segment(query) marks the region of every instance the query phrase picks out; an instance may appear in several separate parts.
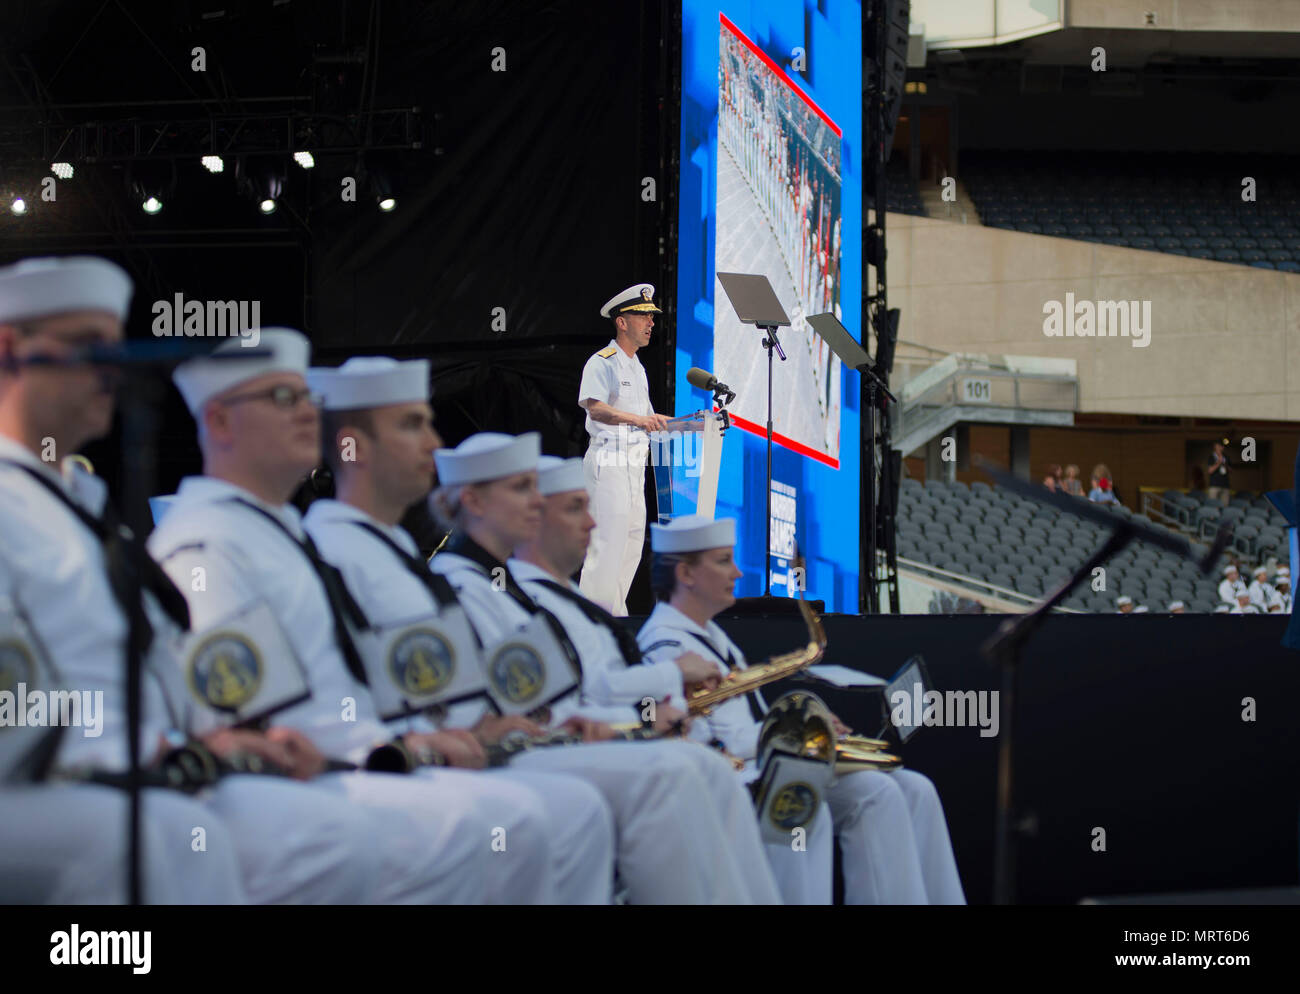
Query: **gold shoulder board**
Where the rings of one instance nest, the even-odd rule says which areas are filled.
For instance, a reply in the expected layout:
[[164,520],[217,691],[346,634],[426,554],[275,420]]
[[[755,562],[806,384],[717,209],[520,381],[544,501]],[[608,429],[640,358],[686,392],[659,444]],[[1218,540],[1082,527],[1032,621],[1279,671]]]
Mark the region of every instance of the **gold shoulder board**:
[[596,355],[597,355],[603,358],[610,358],[616,353],[616,346],[611,345],[597,352]]

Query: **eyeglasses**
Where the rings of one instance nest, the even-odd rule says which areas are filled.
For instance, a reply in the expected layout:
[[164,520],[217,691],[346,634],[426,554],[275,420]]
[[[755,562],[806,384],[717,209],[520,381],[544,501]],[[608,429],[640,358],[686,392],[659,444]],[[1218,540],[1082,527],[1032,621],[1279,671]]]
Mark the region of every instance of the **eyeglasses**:
[[297,388],[287,385],[280,385],[266,390],[224,398],[220,403],[231,404],[251,400],[268,399],[277,409],[290,410],[296,407],[302,400],[307,399],[315,408],[323,405],[323,395],[314,392],[307,388]]

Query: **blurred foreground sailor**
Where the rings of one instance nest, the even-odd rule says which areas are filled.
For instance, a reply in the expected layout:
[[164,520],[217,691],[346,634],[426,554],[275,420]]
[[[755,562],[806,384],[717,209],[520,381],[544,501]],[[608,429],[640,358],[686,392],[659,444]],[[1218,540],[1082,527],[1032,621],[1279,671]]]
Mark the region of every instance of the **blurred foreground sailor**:
[[652,411],[645,369],[635,353],[649,344],[655,317],[661,311],[654,303],[654,286],[639,283],[615,295],[601,309],[601,317],[613,320],[614,337],[607,346],[590,357],[584,366],[578,400],[586,412],[585,426],[590,438],[584,461],[585,485],[591,497],[596,526],[581,572],[580,587],[585,596],[619,616],[627,616],[626,599],[642,557],[645,533],[644,473],[649,454],[650,432],[665,429],[668,418]]
[[[98,734],[87,736],[85,728],[65,728],[53,761],[57,777],[109,776],[127,768],[125,669],[130,654],[148,664],[143,681],[142,757],[151,764],[166,728],[166,710],[155,674],[177,628],[187,623],[183,600],[130,535],[117,527],[102,482],[77,468],[67,479],[51,469],[58,459],[107,432],[112,418],[116,377],[104,369],[78,365],[30,365],[36,357],[66,361],[80,348],[121,343],[132,283],[120,268],[99,258],[33,259],[0,271],[0,546],[12,597],[65,687],[103,696]],[[152,902],[228,903],[238,901],[359,901],[366,897],[370,856],[359,820],[347,809],[303,785],[272,778],[228,777],[195,800],[165,789],[143,791],[143,898]],[[124,900],[126,795],[106,788],[63,784],[6,790],[0,840],[0,890],[13,900],[112,902]],[[208,744],[219,753],[232,743],[214,738]]]
[[[296,486],[320,461],[320,422],[315,400],[305,382],[310,346],[304,335],[292,329],[263,328],[260,342],[272,355],[255,361],[194,360],[178,367],[173,377],[198,425],[205,475],[185,479],[148,545],[168,573],[184,586],[196,628],[206,628],[259,603],[269,608],[306,677],[311,695],[277,713],[275,721],[303,736],[319,758],[311,788],[369,821],[369,847],[380,864],[371,874],[372,900],[430,903],[547,902],[555,898],[545,815],[540,798],[523,787],[461,771],[424,768],[410,775],[360,772],[321,772],[324,757],[360,763],[389,736],[377,716],[357,656],[346,595],[305,534],[297,510],[287,503]],[[438,752],[440,743],[410,734],[404,743],[412,749]],[[267,659],[268,667],[293,665],[291,658]],[[217,349],[238,351],[237,341]]]
[[[826,793],[836,833],[841,843],[846,903],[855,904],[965,904],[939,795],[929,779],[911,770],[890,772],[864,771],[838,776]],[[734,602],[733,585],[742,574],[734,563],[734,519],[707,520],[693,515],[652,527],[653,582],[659,602],[637,636],[647,662],[674,658],[687,648],[712,657],[720,675],[748,666],[742,652],[713,619]],[[757,693],[723,702],[705,719],[695,723],[700,735],[721,740],[730,753],[748,761],[755,759],[765,706]]]
[[433,502],[442,523],[456,530],[450,544],[433,558],[432,570],[449,581],[486,648],[516,646],[522,651],[493,656],[485,669],[500,698],[531,708],[525,715],[485,722],[480,734],[497,735],[513,721],[535,736],[547,725],[581,731],[584,744],[532,749],[512,760],[514,766],[575,773],[597,786],[614,812],[618,834],[618,866],[633,903],[696,903],[730,904],[774,900],[775,894],[761,876],[747,875],[732,849],[709,783],[678,743],[614,741],[607,719],[626,720],[628,708],[601,709],[581,704],[581,657],[561,624],[523,589],[506,565],[513,551],[538,537],[544,504],[536,486],[540,441],[537,432],[516,436],[482,432],[435,454],[440,485]]

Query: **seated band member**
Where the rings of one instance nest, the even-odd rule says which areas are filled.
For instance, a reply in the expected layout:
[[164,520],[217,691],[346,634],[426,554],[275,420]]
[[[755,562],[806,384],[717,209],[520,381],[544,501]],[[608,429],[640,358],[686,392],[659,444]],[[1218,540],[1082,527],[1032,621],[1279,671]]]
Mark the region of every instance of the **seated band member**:
[[[66,728],[53,761],[56,768],[118,774],[127,770],[126,672],[130,639],[144,665],[140,755],[147,767],[156,756],[168,719],[154,670],[168,660],[173,611],[184,612],[184,601],[165,578],[142,568],[149,558],[133,541],[111,527],[104,483],[82,471],[63,476],[53,466],[110,428],[117,377],[109,369],[70,363],[80,348],[119,345],[133,284],[123,270],[101,258],[32,259],[0,270],[0,544],[9,585],[49,663],[66,687],[102,696],[98,736]],[[282,777],[229,776],[196,800],[160,788],[142,791],[142,899],[153,902],[361,902],[369,898],[373,845],[369,821],[336,799]],[[3,798],[0,891],[15,886],[18,900],[118,901],[126,898],[126,797],[96,787],[28,787]],[[206,744],[219,754],[229,751],[234,737],[255,741],[272,753],[284,747],[251,733],[210,736]],[[116,565],[133,553],[140,563],[134,584]],[[61,873],[51,865],[74,849],[79,836],[83,846]],[[131,621],[126,609],[131,597],[146,625]]]
[[[882,903],[965,903],[942,808],[932,782],[910,769],[891,772],[866,771],[838,776],[826,795],[842,850],[846,902],[853,904]],[[742,575],[734,562],[735,524],[733,519],[710,520],[691,515],[652,528],[652,584],[659,602],[637,636],[648,662],[674,658],[687,648],[713,657],[721,675],[748,665],[743,654],[713,618],[734,603],[733,585]],[[725,702],[697,726],[706,726],[706,734],[721,740],[732,754],[751,760],[756,754],[762,704],[757,693]]]
[[[716,664],[689,650],[655,665],[641,665],[641,651],[634,636],[610,613],[584,597],[571,578],[581,564],[595,523],[590,513],[581,460],[542,456],[539,465],[539,490],[545,499],[541,528],[535,538],[518,546],[508,568],[529,594],[560,621],[572,641],[582,662],[582,698],[589,706],[642,708],[654,700],[660,721],[684,714],[686,685],[716,685],[719,679]],[[806,846],[768,843],[764,848],[779,890],[786,903],[828,903],[832,892],[830,823],[828,815],[816,820]],[[753,800],[729,762],[719,751],[695,743],[690,751],[711,777],[724,783],[713,792],[726,798],[724,822],[735,849],[743,839],[746,850],[757,854],[758,831]]]
[[[324,556],[338,567],[372,625],[384,626],[443,611],[431,586],[439,581],[419,557],[414,540],[397,523],[409,505],[427,496],[433,482],[433,459],[440,442],[431,424],[427,363],[372,359],[353,359],[337,370],[312,370],[311,380],[323,393],[326,412],[328,460],[335,474],[338,500],[314,502],[305,524]],[[541,770],[576,775],[595,785],[610,803],[618,828],[618,866],[633,903],[752,900],[751,885],[736,865],[736,855],[726,845],[704,785],[671,743],[608,743],[533,749],[514,757],[509,766],[492,773],[533,783]],[[522,717],[487,717],[482,700],[452,706],[443,728],[472,728],[484,743],[493,743],[510,730],[538,733],[540,728]],[[487,642],[496,641],[490,627],[511,623],[512,609],[528,621],[529,615],[504,592],[493,595],[495,618],[487,622],[466,604],[469,620]],[[490,452],[471,467],[453,466],[453,475],[511,469]],[[576,727],[598,735],[602,726],[570,709]],[[635,720],[636,714],[625,708],[615,712],[619,720]]]
[[[671,744],[610,742],[611,730],[601,721],[609,712],[584,710],[577,688],[549,705],[552,723],[565,718],[591,741],[581,746],[532,750],[514,762],[572,771],[592,779],[613,807],[619,830],[619,867],[634,903],[745,903],[775,898],[769,883],[738,868],[706,782],[679,749],[658,747]],[[530,625],[554,622],[520,587],[505,565],[514,548],[536,536],[541,521],[542,499],[537,489],[538,434],[513,436],[482,432],[465,440],[455,449],[435,452],[440,487],[434,494],[436,511],[444,525],[456,529],[451,542],[433,560],[432,569],[449,580],[478,635],[488,647],[508,636],[515,639]],[[561,625],[551,630],[559,644],[548,660],[548,666],[580,665]]]
[[[150,549],[185,592],[196,628],[208,628],[255,602],[268,606],[304,671],[311,696],[277,713],[275,721],[303,733],[326,757],[359,762],[390,736],[375,712],[346,615],[346,595],[303,531],[299,514],[287,501],[300,481],[317,465],[320,455],[320,415],[305,382],[310,345],[299,331],[270,328],[261,330],[261,345],[272,353],[260,360],[195,360],[179,366],[173,377],[198,423],[205,475],[185,479],[149,543]],[[456,903],[545,902],[608,895],[613,848],[608,813],[597,794],[576,783],[567,826],[553,826],[541,798],[529,787],[472,772],[425,767],[410,775],[355,772],[323,773],[312,782],[374,815],[389,835],[376,835],[373,845],[383,860],[385,884],[375,900],[421,900]],[[586,891],[556,895],[556,863],[578,859]],[[410,734],[405,738],[410,748],[451,752],[456,744],[447,737]],[[553,841],[565,839],[586,832],[589,850],[554,859]],[[239,342],[228,342],[221,349],[239,352]]]

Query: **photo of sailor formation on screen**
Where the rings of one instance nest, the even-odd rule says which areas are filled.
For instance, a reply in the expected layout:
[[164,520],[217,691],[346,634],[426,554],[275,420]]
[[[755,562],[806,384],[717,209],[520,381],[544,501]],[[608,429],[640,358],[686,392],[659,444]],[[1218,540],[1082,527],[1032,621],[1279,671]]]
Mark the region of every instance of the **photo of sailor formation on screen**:
[[[841,131],[772,63],[727,22],[720,27],[718,119],[716,272],[753,272],[767,276],[792,323],[781,337],[789,358],[774,371],[774,431],[833,458],[838,458],[840,426],[840,360],[806,324],[808,315],[829,312],[841,316]],[[727,370],[739,398],[731,409],[739,416],[762,424],[766,417],[766,356],[760,345],[761,333],[742,325],[733,310],[725,305],[717,307],[714,342],[716,368]],[[727,299],[718,285],[714,300]]]

